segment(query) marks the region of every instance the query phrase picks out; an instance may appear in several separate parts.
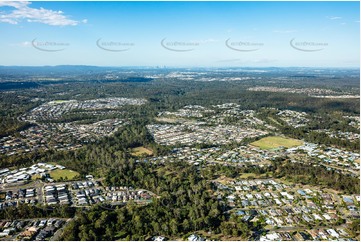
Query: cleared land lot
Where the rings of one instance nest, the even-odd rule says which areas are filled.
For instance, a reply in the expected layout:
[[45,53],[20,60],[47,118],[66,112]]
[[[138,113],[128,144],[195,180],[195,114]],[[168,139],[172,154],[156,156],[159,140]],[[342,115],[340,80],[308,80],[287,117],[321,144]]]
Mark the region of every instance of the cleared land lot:
[[153,155],[153,151],[149,149],[142,146],[140,147],[138,147],[131,149],[131,155],[136,156]]
[[178,123],[191,122],[195,122],[195,120],[189,119],[178,117],[157,117],[154,119],[158,122],[163,123]]
[[288,148],[299,146],[303,144],[303,141],[295,139],[281,137],[279,136],[270,136],[261,139],[252,143],[251,144],[251,145],[256,146],[262,149],[271,149],[278,148],[282,146]]

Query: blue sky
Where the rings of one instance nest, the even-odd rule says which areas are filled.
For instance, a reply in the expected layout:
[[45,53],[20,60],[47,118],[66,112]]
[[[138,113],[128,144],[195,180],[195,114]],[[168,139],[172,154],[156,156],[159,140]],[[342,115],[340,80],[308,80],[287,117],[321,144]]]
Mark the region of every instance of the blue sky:
[[61,65],[65,64],[111,66],[203,66],[210,67],[233,66],[255,66],[259,67],[274,66],[359,67],[360,40],[359,35],[359,2],[5,2],[1,1],[0,6],[0,50],[1,54],[0,65]]

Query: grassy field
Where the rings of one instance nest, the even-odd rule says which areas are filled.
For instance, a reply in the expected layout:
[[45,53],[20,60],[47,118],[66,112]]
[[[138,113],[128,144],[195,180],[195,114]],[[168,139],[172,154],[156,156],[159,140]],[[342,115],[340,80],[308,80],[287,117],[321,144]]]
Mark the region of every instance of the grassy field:
[[230,182],[233,182],[235,179],[224,176],[222,176],[218,177],[215,181],[216,181],[224,185],[226,185]]
[[153,151],[149,149],[142,146],[140,147],[138,147],[131,149],[131,155],[136,156],[142,156],[147,155],[145,156],[153,155]]
[[271,149],[278,148],[282,146],[288,148],[299,146],[303,144],[303,141],[295,139],[281,137],[279,136],[270,136],[261,139],[252,143],[251,144],[251,145],[256,146],[262,149]]
[[249,179],[250,177],[257,178],[260,176],[254,173],[243,173],[238,177],[241,179]]
[[1,201],[5,200],[6,194],[5,192],[1,192],[0,195],[0,199]]
[[34,174],[36,175],[32,175],[31,180],[35,181],[36,180],[41,178],[42,177],[38,174]]
[[67,169],[59,170],[61,169],[57,169],[53,171],[52,171],[49,173],[50,177],[56,181],[59,181],[62,177],[64,181],[65,180],[71,180],[75,179],[75,178],[80,176],[81,175],[77,172],[72,170]]

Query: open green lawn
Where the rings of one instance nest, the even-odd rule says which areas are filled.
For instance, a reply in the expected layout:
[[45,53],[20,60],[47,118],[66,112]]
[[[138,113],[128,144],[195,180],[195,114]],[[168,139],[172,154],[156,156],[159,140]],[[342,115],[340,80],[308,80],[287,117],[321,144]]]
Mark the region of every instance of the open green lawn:
[[42,177],[38,174],[34,174],[36,175],[32,175],[31,180],[35,181],[36,180],[41,178]]
[[136,156],[148,155],[152,155],[153,153],[153,151],[149,149],[142,146],[140,147],[138,147],[131,149],[131,155]]
[[67,169],[59,170],[61,169],[58,169],[54,170],[49,173],[51,178],[55,180],[55,181],[59,181],[62,177],[63,179],[64,180],[71,180],[75,179],[75,178],[80,176],[81,175],[77,172],[72,170]]
[[249,179],[250,177],[257,178],[260,176],[254,173],[242,173],[239,177],[239,178],[244,179]]
[[261,139],[252,143],[251,144],[251,145],[256,146],[262,149],[271,149],[278,148],[282,146],[288,148],[299,146],[303,144],[303,141],[295,139],[290,138],[286,138],[278,136],[270,136]]

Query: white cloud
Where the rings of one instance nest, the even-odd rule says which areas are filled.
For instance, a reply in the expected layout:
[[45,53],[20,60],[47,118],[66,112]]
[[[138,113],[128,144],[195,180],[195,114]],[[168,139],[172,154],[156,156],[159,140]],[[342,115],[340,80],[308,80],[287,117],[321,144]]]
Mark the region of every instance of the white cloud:
[[27,47],[31,46],[31,42],[27,41],[23,41],[25,42],[15,43],[9,44],[9,46],[26,47]]
[[2,18],[2,16],[0,16],[0,22],[12,24],[17,24],[18,22],[14,20],[6,18]]
[[331,20],[335,20],[342,19],[342,17],[338,16],[326,16],[327,18]]
[[17,24],[23,21],[41,23],[50,25],[55,26],[69,26],[67,25],[73,26],[77,25],[81,22],[86,24],[87,20],[79,21],[69,19],[62,11],[57,11],[41,8],[39,9],[35,8],[31,8],[29,5],[32,3],[25,1],[6,1],[4,2],[0,2],[0,7],[12,7],[16,9],[5,13],[3,11],[0,15],[0,22],[12,24]]
[[0,2],[0,7],[4,6],[18,8],[24,7],[28,5],[29,4],[31,4],[27,1],[4,1]]

